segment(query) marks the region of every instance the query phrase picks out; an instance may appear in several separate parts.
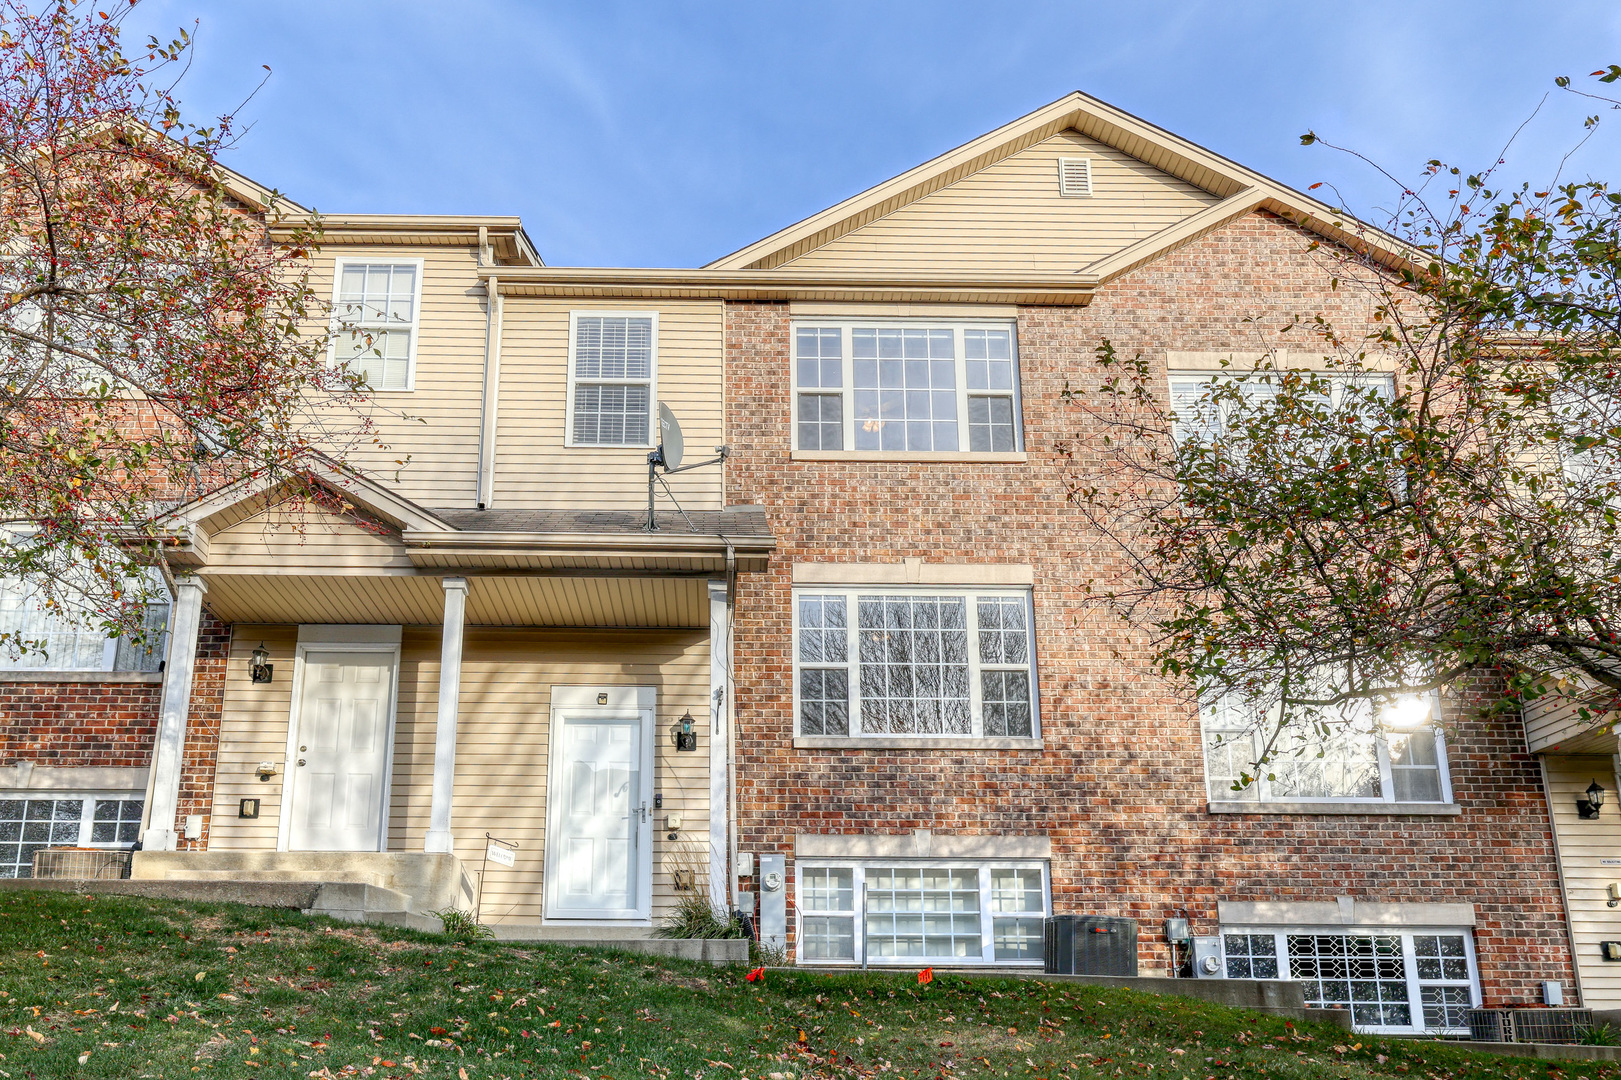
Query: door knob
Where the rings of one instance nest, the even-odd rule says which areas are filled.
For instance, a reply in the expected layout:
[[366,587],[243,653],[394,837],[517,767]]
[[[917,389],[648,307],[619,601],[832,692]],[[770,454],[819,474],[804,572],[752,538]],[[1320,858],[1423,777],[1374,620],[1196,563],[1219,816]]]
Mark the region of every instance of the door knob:
[[306,764],[305,759],[300,758],[297,762],[297,765],[301,767]]

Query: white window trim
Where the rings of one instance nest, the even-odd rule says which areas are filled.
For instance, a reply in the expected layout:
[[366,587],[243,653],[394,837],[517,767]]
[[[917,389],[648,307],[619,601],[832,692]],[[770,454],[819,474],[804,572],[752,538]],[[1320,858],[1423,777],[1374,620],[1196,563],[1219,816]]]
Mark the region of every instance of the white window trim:
[[[795,860],[792,873],[792,893],[795,915],[795,950],[798,963],[819,966],[856,967],[915,967],[921,965],[1042,968],[1043,960],[995,960],[994,951],[993,918],[998,915],[1010,918],[1046,918],[1052,915],[1050,864],[1047,860],[1027,859],[980,860],[895,858],[844,859],[819,858]],[[866,957],[866,905],[865,874],[870,869],[909,868],[977,870],[980,895],[981,957]],[[851,869],[853,902],[853,958],[813,958],[807,962],[801,955],[804,917],[842,917],[847,913],[806,911],[800,903],[803,870]],[[994,869],[1039,869],[1042,881],[1043,910],[1039,913],[998,913],[991,910],[992,893],[990,875]]]
[[[790,323],[789,366],[789,416],[793,454],[837,460],[1007,461],[1021,462],[1026,460],[1023,432],[1021,369],[1017,321],[1008,319],[926,318],[806,318],[794,318]],[[855,435],[853,361],[850,331],[854,328],[950,329],[954,336],[955,391],[957,402],[958,451],[877,450],[855,450]],[[841,331],[842,384],[838,391],[842,399],[843,449],[838,451],[806,450],[799,445],[798,402],[801,392],[797,380],[797,339],[799,327],[836,328]],[[1008,329],[1013,379],[1012,393],[967,389],[964,329]],[[969,424],[967,401],[970,396],[1011,396],[1015,446],[1012,451],[969,451]],[[806,389],[807,394],[833,394],[833,390]]]
[[[1207,710],[1200,706],[1200,721],[1209,808],[1214,813],[1252,812],[1337,813],[1358,813],[1455,814],[1461,812],[1454,802],[1445,736],[1442,725],[1437,722],[1406,729],[1383,723],[1376,724],[1374,730],[1382,796],[1377,798],[1358,796],[1332,797],[1272,796],[1272,783],[1262,771],[1243,793],[1224,788],[1219,791],[1209,772],[1210,737]],[[1396,797],[1388,734],[1420,730],[1426,727],[1432,731],[1435,739],[1440,798],[1433,802],[1398,801]],[[1431,693],[1431,716],[1440,716],[1439,697]],[[1257,748],[1256,733],[1250,732],[1252,752]]]
[[[875,586],[795,586],[791,591],[791,637],[795,744],[813,747],[860,745],[877,749],[916,745],[919,749],[958,746],[974,746],[991,749],[1020,749],[1040,747],[1042,737],[1033,590],[1027,587],[990,585],[916,586],[879,585]],[[941,733],[898,734],[860,732],[860,675],[858,602],[860,596],[963,596],[966,601],[971,717],[971,733],[964,736]],[[1032,733],[1028,736],[994,736],[984,734],[981,665],[979,656],[977,597],[1020,597],[1025,601]],[[799,599],[812,596],[843,596],[846,600],[849,733],[841,736],[805,735],[800,730],[801,705]]]
[[[564,425],[564,444],[566,448],[595,449],[653,449],[659,445],[658,387],[659,361],[659,312],[609,309],[604,310],[583,309],[569,311],[567,358],[567,380]],[[644,443],[583,443],[575,441],[574,430],[575,394],[577,382],[576,368],[577,324],[581,317],[647,318],[651,320],[651,358],[649,379],[633,379],[591,378],[583,381],[589,384],[647,385],[649,392],[649,412],[648,441]]]
[[[1364,1033],[1463,1033],[1467,1028],[1427,1028],[1424,1023],[1417,971],[1417,958],[1413,940],[1415,936],[1461,936],[1464,940],[1472,1007],[1480,1007],[1482,1000],[1473,927],[1457,926],[1295,925],[1225,925],[1220,926],[1223,978],[1226,970],[1225,935],[1275,935],[1280,980],[1294,980],[1287,949],[1287,937],[1294,935],[1367,936],[1398,937],[1402,939],[1405,978],[1407,983],[1409,1007],[1413,1021],[1412,1025],[1357,1025],[1354,1030]],[[1462,985],[1454,980],[1422,980],[1434,985]]]
[[340,300],[343,271],[348,265],[381,266],[411,266],[415,267],[414,290],[405,386],[392,388],[370,387],[370,393],[404,393],[415,391],[415,379],[421,321],[421,302],[424,274],[424,259],[407,257],[375,257],[341,256],[335,262],[332,293],[333,326],[329,334],[328,367],[336,367],[338,363],[336,349],[338,337],[336,324],[341,306]]

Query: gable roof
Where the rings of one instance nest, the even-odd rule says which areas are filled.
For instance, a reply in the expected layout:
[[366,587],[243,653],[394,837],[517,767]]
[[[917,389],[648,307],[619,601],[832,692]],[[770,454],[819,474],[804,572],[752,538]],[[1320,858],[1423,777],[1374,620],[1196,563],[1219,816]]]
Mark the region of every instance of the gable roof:
[[[322,471],[312,481],[342,497],[372,516],[398,529],[433,533],[454,531],[451,526],[433,513],[385,486],[325,460],[315,463]],[[235,517],[245,517],[257,512],[285,485],[286,480],[257,475],[236,481],[180,506],[159,522],[159,528],[181,534],[222,513],[236,511]]]
[[1237,218],[1262,207],[1393,268],[1409,264],[1417,254],[1401,240],[1335,210],[1331,206],[1099,100],[1077,91],[1014,121],[707,265],[710,270],[771,270],[1061,132],[1073,129],[1217,196],[1221,201],[1122,250],[1074,268],[1076,274],[1100,284]]

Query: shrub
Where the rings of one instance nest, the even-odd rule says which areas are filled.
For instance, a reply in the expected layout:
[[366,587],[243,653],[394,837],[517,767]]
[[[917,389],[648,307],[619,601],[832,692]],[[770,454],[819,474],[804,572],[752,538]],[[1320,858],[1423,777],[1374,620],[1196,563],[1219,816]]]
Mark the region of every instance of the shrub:
[[490,928],[478,922],[472,914],[455,908],[448,908],[430,913],[441,920],[444,934],[454,940],[468,942],[491,939],[494,935]]

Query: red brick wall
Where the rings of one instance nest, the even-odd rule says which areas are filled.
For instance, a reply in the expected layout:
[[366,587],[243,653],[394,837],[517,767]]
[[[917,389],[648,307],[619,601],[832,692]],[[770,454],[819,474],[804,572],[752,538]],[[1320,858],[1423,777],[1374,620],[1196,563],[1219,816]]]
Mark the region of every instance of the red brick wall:
[[149,683],[46,683],[0,682],[0,765],[11,765],[22,759],[47,767],[145,767],[149,764],[162,686]]
[[[1211,815],[1206,811],[1198,717],[1148,667],[1144,642],[1085,599],[1084,580],[1119,567],[1111,545],[1085,533],[1080,515],[1066,505],[1060,443],[1078,438],[1081,465],[1096,436],[1060,394],[1093,378],[1092,351],[1104,336],[1163,367],[1166,350],[1255,350],[1270,344],[1309,349],[1302,335],[1275,336],[1290,316],[1323,312],[1345,327],[1367,317],[1353,298],[1329,291],[1322,257],[1305,253],[1310,236],[1279,219],[1258,213],[1103,288],[1088,308],[1024,308],[1018,320],[1027,465],[791,462],[788,306],[779,304],[730,304],[727,335],[728,501],[766,505],[779,545],[769,573],[742,575],[737,619],[738,815],[742,850],[791,852],[795,832],[1045,833],[1051,837],[1054,910],[1132,916],[1142,921],[1144,973],[1167,970],[1160,919],[1186,914],[1199,934],[1215,932],[1217,899],[1418,901],[1475,903],[1482,986],[1487,1002],[1538,1001],[1536,981],[1555,978],[1574,988],[1550,828],[1535,762],[1525,754],[1517,721],[1458,714],[1448,750],[1460,817]],[[1043,751],[794,750],[793,746],[790,569],[795,561],[898,561],[906,556],[935,561],[1033,564]]]
[[[225,669],[231,641],[231,626],[219,621],[205,608],[201,622],[183,758],[176,823],[174,827],[180,838],[177,843],[179,850],[206,850],[211,823],[211,811],[225,682]],[[203,835],[198,841],[184,838],[185,818],[192,813],[203,816]]]
[[[26,760],[49,767],[149,767],[163,688],[156,683],[40,683],[0,682],[0,766]],[[202,619],[182,769],[179,809],[175,829],[183,833],[185,815],[204,814],[204,838],[200,841],[179,841],[182,849],[206,849],[224,686],[225,665],[232,629],[205,610]]]

